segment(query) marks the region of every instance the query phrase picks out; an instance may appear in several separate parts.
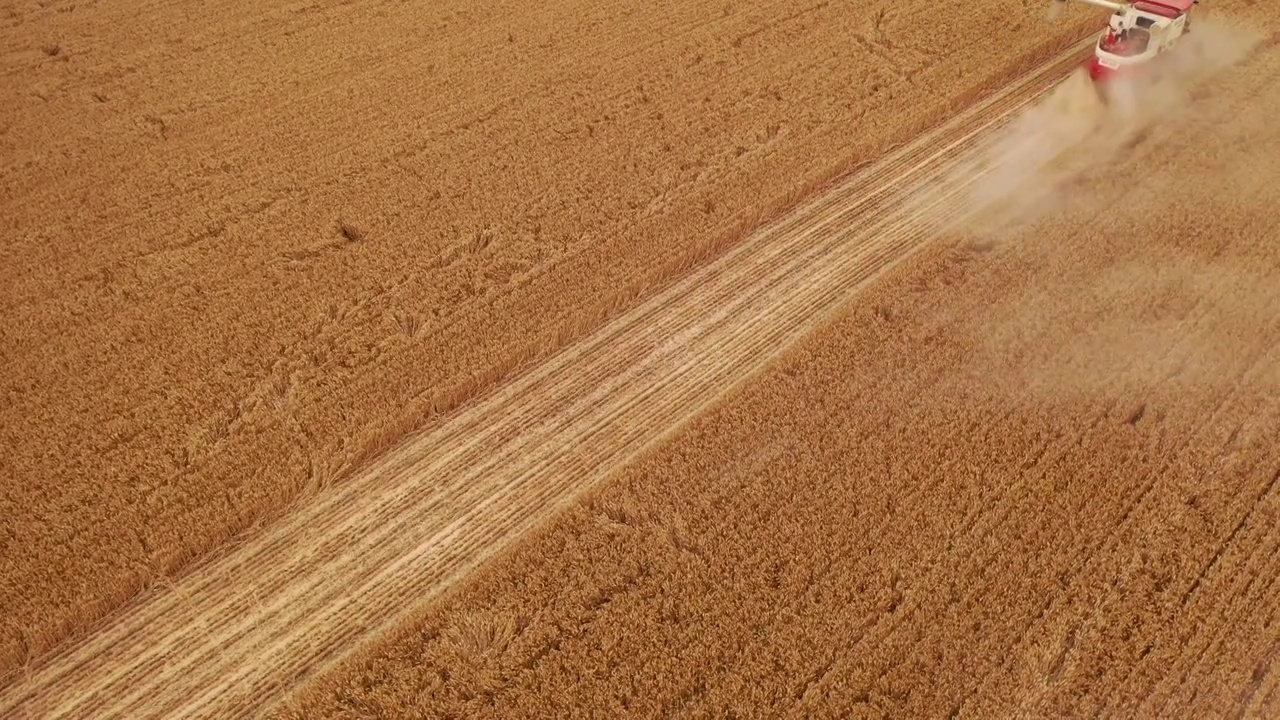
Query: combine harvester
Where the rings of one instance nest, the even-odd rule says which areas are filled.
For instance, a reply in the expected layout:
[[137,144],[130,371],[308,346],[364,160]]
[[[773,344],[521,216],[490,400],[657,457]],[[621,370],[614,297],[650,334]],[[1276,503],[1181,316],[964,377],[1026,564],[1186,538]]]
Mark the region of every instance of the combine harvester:
[[[1111,86],[1116,80],[1135,79],[1154,80],[1153,71],[1158,71],[1160,66],[1156,61],[1190,31],[1190,10],[1199,0],[1140,0],[1130,3],[1112,2],[1108,0],[1074,0],[1113,11],[1107,29],[1099,38],[1093,56],[1084,64],[1090,80],[1099,85],[1100,94],[1104,100],[1109,98]],[[1069,0],[1052,0],[1051,10],[1056,15]]]
[[1093,48],[1093,54],[1055,92],[1050,102],[1056,110],[1081,120],[1088,118],[1113,128],[1119,125],[1146,125],[1186,103],[1185,93],[1213,71],[1235,61],[1210,47],[1215,43],[1190,41],[1191,11],[1199,0],[1135,0],[1129,3],[1106,0],[1050,0],[1050,20],[1054,19],[1070,1],[1083,3],[1111,11],[1109,21]]
[[[973,189],[972,204],[992,209],[983,212],[989,228],[1013,227],[1061,201],[1061,189],[1078,178],[1087,177],[1124,158],[1159,126],[1170,124],[1186,106],[1198,78],[1235,61],[1234,55],[1220,51],[1224,40],[1234,48],[1240,38],[1233,32],[1197,19],[1195,36],[1188,36],[1189,12],[1197,0],[1136,0],[1127,3],[1108,0],[1074,0],[1111,11],[1109,20],[1094,44],[1090,56],[1040,100],[1020,112],[994,136],[966,172],[983,174],[985,181]],[[1048,21],[1053,21],[1067,5],[1068,0],[1049,0]]]
[[[1061,203],[1064,189],[1126,160],[1145,143],[1181,126],[1201,99],[1212,93],[1212,78],[1247,59],[1265,36],[1249,23],[1197,14],[1194,33],[1189,33],[1190,13],[1196,0],[1137,0],[1125,3],[1106,0],[1074,0],[1108,10],[1112,13],[1086,60],[1045,95],[1009,119],[957,173],[983,176],[983,181],[972,186],[970,204],[986,209],[978,222],[985,232],[998,235],[1032,220]],[[1049,0],[1050,22],[1065,8],[1068,0]]]

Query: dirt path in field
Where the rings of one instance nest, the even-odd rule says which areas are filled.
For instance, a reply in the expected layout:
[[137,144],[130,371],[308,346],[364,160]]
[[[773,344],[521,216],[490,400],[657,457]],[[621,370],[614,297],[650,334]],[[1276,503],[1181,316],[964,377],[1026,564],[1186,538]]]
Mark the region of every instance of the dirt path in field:
[[1064,717],[1273,717],[1280,708],[1280,404],[1280,208],[1279,53],[1273,36],[1248,63],[1192,92],[1146,127],[1114,125],[1082,140],[1084,157],[1029,165],[1017,160],[1040,150],[1016,124],[993,146],[1013,170],[986,176],[1009,201],[909,261],[766,370],[550,523],[310,689],[287,717]]
[[1045,91],[1082,53],[1078,46],[938,129],[914,141],[752,237],[720,259],[642,304],[585,341],[577,343],[476,406],[393,451],[353,480],[322,494],[280,523],[167,589],[151,593],[83,642],[37,668],[0,694],[0,711],[47,716],[229,716],[255,710],[316,673],[360,641],[378,633],[565,501],[664,436],[807,332],[863,282],[895,263],[968,210],[969,188],[983,176],[950,171],[966,152],[974,152],[989,129]]

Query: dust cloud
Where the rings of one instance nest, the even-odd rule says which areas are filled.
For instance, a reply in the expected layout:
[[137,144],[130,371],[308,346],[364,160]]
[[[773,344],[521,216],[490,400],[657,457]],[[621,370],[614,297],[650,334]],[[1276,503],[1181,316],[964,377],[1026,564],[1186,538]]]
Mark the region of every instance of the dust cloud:
[[968,203],[977,213],[967,229],[989,241],[1005,240],[1014,232],[1082,200],[1066,191],[1079,179],[1098,175],[1128,160],[1135,145],[1178,125],[1201,106],[1196,97],[1205,82],[1246,60],[1265,38],[1257,30],[1225,18],[1196,19],[1191,32],[1180,40],[1177,46],[1154,62],[1150,73],[1119,78],[1110,82],[1109,101],[1105,103],[1082,67],[1030,108],[1019,115],[963,163],[958,172],[981,178],[970,185]]
[[1104,395],[1114,391],[1216,391],[1234,385],[1280,393],[1280,357],[1275,344],[1280,328],[1280,288],[1272,277],[1237,260],[1206,261],[1191,253],[1163,252],[1157,257],[1123,260],[1102,268],[1091,278],[1075,272],[1057,281],[1035,284],[1001,304],[979,325],[980,341],[974,376],[998,378],[998,385],[1062,399]]
[[1159,64],[1158,72],[1119,84],[1110,103],[1099,102],[1082,70],[1004,128],[972,161],[983,178],[971,187],[970,202],[984,209],[965,225],[965,236],[1006,251],[1006,272],[1017,266],[1027,275],[1016,291],[996,299],[974,322],[978,350],[968,378],[1055,399],[1091,397],[1129,390],[1175,395],[1239,387],[1280,394],[1280,355],[1275,344],[1280,328],[1280,284],[1275,281],[1276,222],[1266,219],[1278,200],[1273,180],[1260,187],[1258,177],[1275,178],[1279,169],[1265,147],[1280,148],[1280,128],[1259,135],[1259,118],[1280,110],[1280,93],[1263,90],[1264,97],[1253,97],[1262,78],[1223,89],[1222,77],[1256,52],[1263,36],[1227,20],[1197,20],[1190,35]]

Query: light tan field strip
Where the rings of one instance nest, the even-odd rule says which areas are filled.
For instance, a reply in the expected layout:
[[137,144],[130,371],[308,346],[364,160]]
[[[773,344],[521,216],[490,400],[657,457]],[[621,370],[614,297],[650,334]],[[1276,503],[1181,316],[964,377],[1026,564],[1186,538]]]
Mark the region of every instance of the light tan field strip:
[[984,132],[1045,92],[1080,55],[1081,45],[739,244],[736,248],[472,407],[397,448],[356,476],[230,552],[130,605],[107,626],[33,669],[0,694],[0,714],[22,716],[238,716],[254,712],[406,612],[568,499],[656,441],[800,337],[860,284],[891,265],[971,209],[965,191],[977,179],[950,171],[981,141]]

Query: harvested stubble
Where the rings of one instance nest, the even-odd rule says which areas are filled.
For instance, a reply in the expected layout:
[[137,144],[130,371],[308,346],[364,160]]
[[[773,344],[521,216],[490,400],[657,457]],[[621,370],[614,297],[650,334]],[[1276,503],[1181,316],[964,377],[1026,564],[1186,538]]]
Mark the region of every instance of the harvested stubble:
[[[104,4],[45,3],[11,7],[0,30],[5,52],[0,190],[6,220],[0,249],[0,394],[0,676],[77,632],[147,586],[339,477],[401,435],[592,327],[642,293],[726,245],[745,228],[850,166],[867,161],[1053,48],[1040,30],[1005,40],[1005,64],[991,63],[987,46],[995,19],[1027,11],[1022,0],[989,0],[941,33],[933,3],[759,2],[746,9],[695,0],[631,3],[561,2],[277,4],[223,0],[190,14],[180,4],[161,8],[135,1]],[[1061,46],[1081,28],[1053,28]]]
[[1280,711],[1280,591],[1280,462],[1274,442],[1280,431],[1280,225],[1280,130],[1268,121],[1280,107],[1280,55],[1273,46],[1232,79],[1201,95],[1191,112],[1124,147],[1117,166],[1103,165],[1040,219],[990,236],[981,224],[920,257],[731,398],[376,645],[313,687],[283,716],[571,717],[1058,716],[1201,717],[1237,712],[1260,717]]

